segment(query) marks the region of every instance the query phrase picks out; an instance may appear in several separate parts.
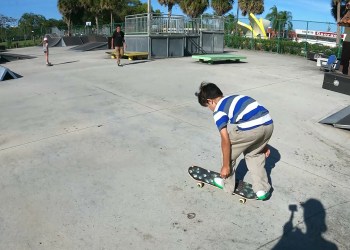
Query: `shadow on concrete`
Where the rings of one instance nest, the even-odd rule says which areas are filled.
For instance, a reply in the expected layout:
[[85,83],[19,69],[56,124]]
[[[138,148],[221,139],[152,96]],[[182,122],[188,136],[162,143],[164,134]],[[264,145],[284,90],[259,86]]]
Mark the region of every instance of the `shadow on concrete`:
[[215,65],[230,64],[244,64],[248,62],[241,61],[227,60],[223,61],[214,61],[210,63],[207,63],[211,65]]
[[215,65],[232,64],[243,64],[248,63],[243,61],[226,60],[221,60],[219,61],[209,61],[211,62],[205,61],[195,61],[194,63],[202,64],[207,65],[205,64],[210,65]]
[[306,226],[306,231],[304,234],[298,226],[299,222],[296,226],[293,226],[293,222],[294,214],[297,210],[297,205],[289,205],[289,209],[291,213],[289,220],[285,224],[283,228],[283,232],[282,236],[269,242],[258,248],[259,249],[279,239],[278,243],[271,250],[289,250],[293,249],[304,250],[319,250],[321,249],[334,250],[338,249],[337,245],[323,238],[322,234],[326,232],[328,228],[326,224],[326,211],[320,201],[316,199],[309,199],[304,203],[300,205],[303,207],[304,217],[304,222]]
[[[271,186],[273,186],[272,184],[271,173],[273,168],[275,168],[277,162],[280,161],[281,157],[281,156],[278,150],[272,146],[270,145],[268,145],[268,146],[270,150],[270,155],[266,160],[265,166],[268,178],[268,180]],[[236,168],[236,179],[243,180],[248,171],[245,160],[243,158],[239,163]]]
[[145,63],[152,62],[152,60],[145,60],[143,61],[137,61],[123,64],[123,66],[126,66],[140,64]]
[[74,60],[76,61],[70,61],[59,63],[52,64],[55,65],[59,65],[68,64],[72,63],[79,62],[79,60]]

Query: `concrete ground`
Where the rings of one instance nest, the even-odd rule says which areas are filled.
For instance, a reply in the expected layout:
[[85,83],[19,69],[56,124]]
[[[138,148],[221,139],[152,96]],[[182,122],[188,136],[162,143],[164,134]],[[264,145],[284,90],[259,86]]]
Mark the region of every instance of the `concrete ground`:
[[[16,61],[2,65],[23,76],[19,79],[0,82],[0,249],[350,249],[350,201],[349,194],[350,158],[350,132],[317,123],[322,119],[350,104],[350,96],[322,89],[323,75],[313,62],[300,57],[245,51],[236,51],[231,53],[247,56],[246,63],[231,63],[210,65],[197,62],[190,57],[147,61],[123,61],[125,67],[117,67],[115,60],[108,59],[105,51],[81,52],[72,51],[67,48],[52,48],[49,55],[54,67],[46,67],[41,48],[27,48],[10,51],[18,54],[35,55],[36,59]],[[249,201],[242,206],[237,198],[212,187],[198,188],[186,171],[191,164],[219,171],[221,164],[220,138],[209,110],[199,105],[194,94],[202,80],[216,82],[226,95],[236,93],[252,96],[269,109],[274,120],[275,130],[270,143],[271,153],[266,166],[274,191],[268,201]],[[250,182],[250,176],[241,157],[236,172]]]

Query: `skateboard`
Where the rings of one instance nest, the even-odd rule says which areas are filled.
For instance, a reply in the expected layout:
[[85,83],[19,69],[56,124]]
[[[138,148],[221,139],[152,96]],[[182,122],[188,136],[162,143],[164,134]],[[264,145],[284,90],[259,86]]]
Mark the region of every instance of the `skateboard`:
[[[123,58],[125,58],[129,60],[137,60],[148,59],[148,52],[124,52]],[[116,59],[116,52],[112,51],[113,52],[107,52],[105,53],[110,54],[112,59]]]
[[[216,185],[214,181],[214,178],[218,178],[222,179],[219,173],[196,166],[191,166],[188,170],[189,175],[195,180],[197,181],[197,187],[201,188],[206,184],[222,189],[221,187]],[[235,190],[232,195],[237,195],[240,197],[239,200],[240,203],[243,204],[248,200],[256,200],[257,198],[255,193],[252,188],[252,184],[242,181],[244,180],[239,180],[241,181],[236,181],[236,185]]]

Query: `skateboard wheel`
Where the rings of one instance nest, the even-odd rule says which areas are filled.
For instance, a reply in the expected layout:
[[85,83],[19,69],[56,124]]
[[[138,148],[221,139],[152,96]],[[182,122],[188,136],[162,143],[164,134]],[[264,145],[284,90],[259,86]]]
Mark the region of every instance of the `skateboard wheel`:
[[197,187],[202,188],[204,185],[204,183],[199,183],[201,182],[197,183]]
[[241,198],[240,200],[239,198],[239,202],[242,204],[246,203],[246,199]]

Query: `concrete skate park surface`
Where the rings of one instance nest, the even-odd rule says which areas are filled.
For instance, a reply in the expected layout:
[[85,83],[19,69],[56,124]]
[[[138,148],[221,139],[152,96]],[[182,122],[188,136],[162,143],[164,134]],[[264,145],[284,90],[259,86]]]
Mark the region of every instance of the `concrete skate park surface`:
[[[350,104],[350,96],[322,89],[323,75],[313,62],[300,57],[245,51],[230,52],[247,57],[247,63],[230,63],[209,65],[197,62],[190,57],[147,61],[135,61],[121,60],[125,67],[118,67],[116,61],[108,58],[106,51],[78,52],[62,47],[50,49],[50,57],[53,67],[47,67],[41,48],[15,49],[12,53],[31,55],[36,59],[8,62],[4,66],[24,77],[19,79],[0,82],[0,204],[0,249],[350,249],[350,201],[349,194],[350,158],[350,132],[317,123],[322,119]],[[209,109],[199,106],[194,93],[202,80],[216,82],[225,94],[242,94],[252,96],[269,109],[274,120],[275,128],[270,144],[272,152],[266,166],[274,191],[268,201],[248,201],[243,205],[238,202],[238,198],[207,186],[199,189],[186,171],[191,164],[219,171],[221,164],[220,138]],[[252,181],[240,157],[237,173],[247,181]]]

